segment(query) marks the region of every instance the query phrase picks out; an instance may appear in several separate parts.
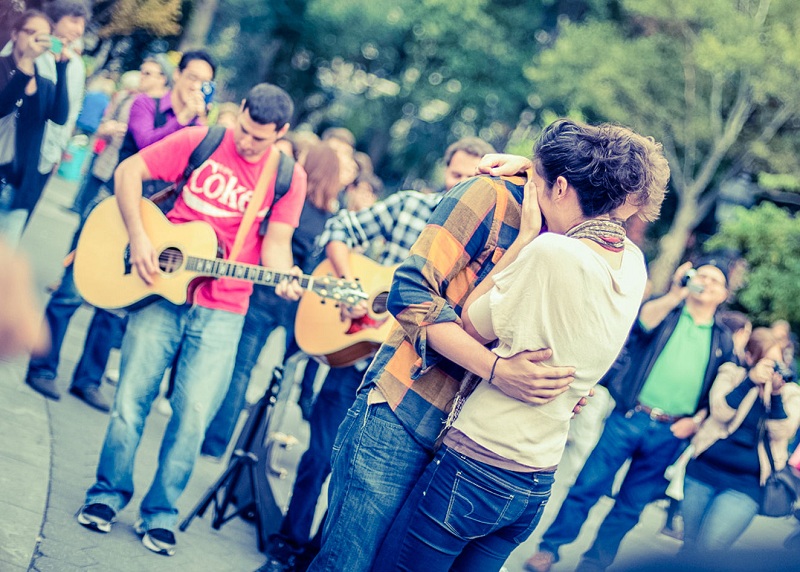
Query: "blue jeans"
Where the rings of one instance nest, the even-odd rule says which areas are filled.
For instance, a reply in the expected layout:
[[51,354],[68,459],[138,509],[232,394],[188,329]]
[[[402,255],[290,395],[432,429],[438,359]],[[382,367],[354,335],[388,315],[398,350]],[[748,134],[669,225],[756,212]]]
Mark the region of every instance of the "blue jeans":
[[97,482],[87,491],[86,504],[103,503],[118,512],[128,504],[133,494],[133,473],[135,456],[150,408],[158,393],[162,375],[180,349],[180,356],[176,364],[175,386],[171,400],[173,412],[162,440],[157,470],[150,488],[142,501],[140,512],[146,529],[157,528],[174,529],[178,516],[176,504],[190,477],[208,424],[222,401],[229,382],[244,317],[233,313],[193,306],[177,306],[162,300],[131,314],[122,349],[120,379],[97,471]]
[[759,509],[758,503],[747,494],[730,489],[720,489],[687,476],[684,483],[684,499],[682,503],[682,509],[684,524],[684,550],[720,550],[729,548],[744,532],[757,514]]
[[334,446],[331,461],[333,470],[329,487],[329,506],[323,534],[321,551],[308,568],[309,572],[330,571],[366,572],[371,569],[379,547],[406,499],[432,458],[432,452],[420,445],[402,425],[386,403],[367,405],[367,389],[360,392],[339,429]]
[[25,209],[12,209],[11,206],[16,192],[15,188],[5,182],[0,177],[0,236],[10,247],[15,248],[18,246],[29,217],[29,211]]
[[354,401],[364,373],[353,367],[333,368],[326,378],[315,403],[310,420],[310,437],[309,446],[300,460],[289,506],[280,528],[279,533],[296,547],[304,546],[309,542],[310,532],[318,499],[324,482],[331,470],[331,455],[338,429]]
[[5,210],[0,207],[0,236],[11,248],[16,248],[19,244],[30,214],[26,209],[19,209]]
[[255,285],[246,316],[237,350],[234,367],[229,387],[222,404],[208,428],[202,447],[201,453],[215,457],[221,457],[225,452],[234,432],[240,414],[245,404],[246,392],[250,381],[251,373],[257,362],[260,353],[272,331],[281,326],[287,329],[287,341],[293,337],[293,320],[296,312],[297,304],[285,300],[274,294],[274,289],[270,287]]
[[668,483],[663,476],[665,469],[675,460],[686,445],[685,440],[675,438],[670,429],[671,423],[655,421],[643,412],[622,413],[615,410],[610,415],[597,445],[590,455],[563,503],[554,521],[544,535],[539,549],[557,555],[559,547],[575,541],[592,507],[611,488],[616,473],[628,458],[631,464],[612,509],[602,522],[593,545],[583,556],[578,570],[604,570],[613,562],[623,538],[638,522],[641,512],[647,504],[663,496]]
[[[73,374],[72,386],[81,389],[100,386],[111,349],[120,346],[125,329],[126,318],[98,308],[93,316],[88,329],[83,352]],[[47,354],[32,358],[29,364],[27,378],[37,377],[56,380],[63,341],[71,319],[83,301],[75,286],[73,275],[73,267],[69,266],[65,271],[58,289],[54,291],[46,307],[45,316],[51,335],[51,345]]]
[[92,174],[92,170],[98,154],[94,154],[88,167],[87,172],[83,180],[80,188],[74,199],[71,209],[78,214],[82,214],[91,202],[95,200],[102,188],[108,184]]
[[500,469],[477,461],[443,446],[418,482],[388,535],[380,553],[374,571],[379,572],[419,570],[422,562],[426,571],[483,571],[500,570],[513,549],[528,538],[539,521],[554,482],[554,473],[521,473]]
[[[79,307],[84,303],[75,285],[72,264],[66,268],[59,286],[52,294],[45,311],[45,318],[51,334],[51,345],[47,354],[30,360],[27,378],[36,377],[50,379],[56,379],[62,345],[70,320]],[[73,374],[72,386],[81,389],[100,386],[110,352],[112,348],[119,347],[125,330],[126,319],[102,309],[96,309],[89,326],[82,355]],[[73,238],[70,250],[75,249],[86,218],[97,203],[93,200],[85,211]]]

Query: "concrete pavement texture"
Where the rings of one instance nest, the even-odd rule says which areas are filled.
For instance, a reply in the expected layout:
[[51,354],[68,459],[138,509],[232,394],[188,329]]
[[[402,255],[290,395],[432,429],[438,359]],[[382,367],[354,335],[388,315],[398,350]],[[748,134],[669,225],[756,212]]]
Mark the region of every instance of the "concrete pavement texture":
[[[66,392],[74,365],[80,356],[91,310],[84,306],[74,316],[63,347],[58,386],[62,394],[60,401],[48,401],[23,384],[27,358],[0,361],[0,526],[0,572],[102,570],[127,572],[174,570],[243,571],[256,569],[264,559],[257,549],[255,528],[241,519],[234,519],[216,531],[210,525],[210,511],[202,518],[195,519],[185,532],[177,532],[177,554],[170,558],[152,554],[143,547],[131,528],[137,517],[137,507],[156,470],[159,445],[169,417],[153,411],[148,419],[135,466],[135,494],[128,508],[121,512],[110,534],[92,532],[77,524],[74,516],[83,503],[86,489],[93,483],[96,465],[108,418]],[[42,305],[46,302],[45,286],[59,279],[62,269],[61,263],[77,223],[77,216],[68,211],[76,185],[54,177],[32,220],[20,248],[30,256]],[[625,538],[613,570],[626,568],[654,557],[668,556],[678,551],[679,543],[658,533],[664,521],[664,510],[653,504],[646,509],[639,525]],[[285,381],[280,401],[287,404],[274,414],[278,428],[297,437],[300,445],[281,454],[275,462],[288,472],[287,478],[273,480],[273,492],[281,507],[287,504],[296,464],[308,438],[308,428],[301,420],[292,395],[297,389]],[[795,520],[757,518],[736,547],[767,555],[783,554],[783,539],[797,528]],[[604,498],[593,510],[577,541],[562,550],[562,560],[553,568],[554,572],[573,570],[593,539],[599,523],[613,502]],[[226,466],[201,457],[179,505],[182,520],[223,471]],[[248,398],[262,394],[276,359],[269,349],[281,347],[281,340],[271,340],[258,365]],[[552,514],[547,514],[531,538],[512,554],[505,566],[509,572],[521,572],[525,559],[532,554]],[[101,390],[110,401],[115,388],[105,383]],[[553,508],[565,492],[556,490],[552,502]]]

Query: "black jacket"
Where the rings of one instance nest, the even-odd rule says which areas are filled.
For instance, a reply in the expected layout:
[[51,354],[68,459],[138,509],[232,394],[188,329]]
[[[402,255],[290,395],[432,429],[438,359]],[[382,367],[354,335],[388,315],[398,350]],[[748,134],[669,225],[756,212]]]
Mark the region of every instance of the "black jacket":
[[[651,331],[644,330],[637,319],[619,357],[600,383],[608,388],[611,395],[616,400],[616,410],[626,412],[632,409],[636,404],[640,393],[656,361],[676,327],[683,308],[683,303],[669,313],[662,322]],[[730,331],[716,319],[712,329],[710,359],[706,369],[701,393],[695,412],[708,407],[708,394],[712,384],[717,375],[717,370],[722,364],[733,360],[733,345]]]
[[[36,73],[37,97],[31,101],[36,104],[24,110],[20,109],[17,122],[16,151],[14,162],[0,173],[16,190],[11,209],[21,208],[31,211],[38,201],[42,191],[43,178],[38,172],[39,157],[47,119],[62,126],[66,121],[69,111],[69,100],[67,91],[66,70],[67,62],[56,63],[57,79],[56,85]],[[25,88],[31,77],[18,70],[12,55],[0,57],[0,118],[17,110],[17,102],[21,100],[26,101]]]

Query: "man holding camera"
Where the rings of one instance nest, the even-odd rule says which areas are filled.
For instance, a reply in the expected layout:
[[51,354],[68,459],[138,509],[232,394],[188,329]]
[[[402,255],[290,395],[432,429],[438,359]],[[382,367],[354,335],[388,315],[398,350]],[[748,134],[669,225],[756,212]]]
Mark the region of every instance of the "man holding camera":
[[647,504],[663,496],[667,483],[663,476],[665,469],[674,462],[707,414],[708,394],[720,366],[733,359],[731,334],[716,318],[717,309],[728,297],[727,266],[713,259],[699,264],[697,270],[688,262],[676,269],[671,288],[664,296],[649,301],[643,305],[625,348],[601,383],[607,386],[616,403],[598,443],[590,455],[555,519],[543,537],[538,551],[525,563],[528,571],[545,572],[558,560],[558,549],[576,539],[590,510],[611,487],[618,469],[630,458],[631,465],[616,497],[615,505],[602,523],[592,546],[583,556],[577,571],[604,570],[614,561],[622,538],[637,524],[641,512]]

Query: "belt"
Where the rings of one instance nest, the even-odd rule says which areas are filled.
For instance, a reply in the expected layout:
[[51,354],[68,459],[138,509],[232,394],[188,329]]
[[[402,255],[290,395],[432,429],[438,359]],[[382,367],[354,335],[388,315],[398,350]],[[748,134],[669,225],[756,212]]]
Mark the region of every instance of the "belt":
[[651,420],[664,423],[672,423],[685,416],[675,416],[667,414],[662,410],[658,408],[651,408],[640,403],[637,403],[632,411],[644,413],[649,416]]

